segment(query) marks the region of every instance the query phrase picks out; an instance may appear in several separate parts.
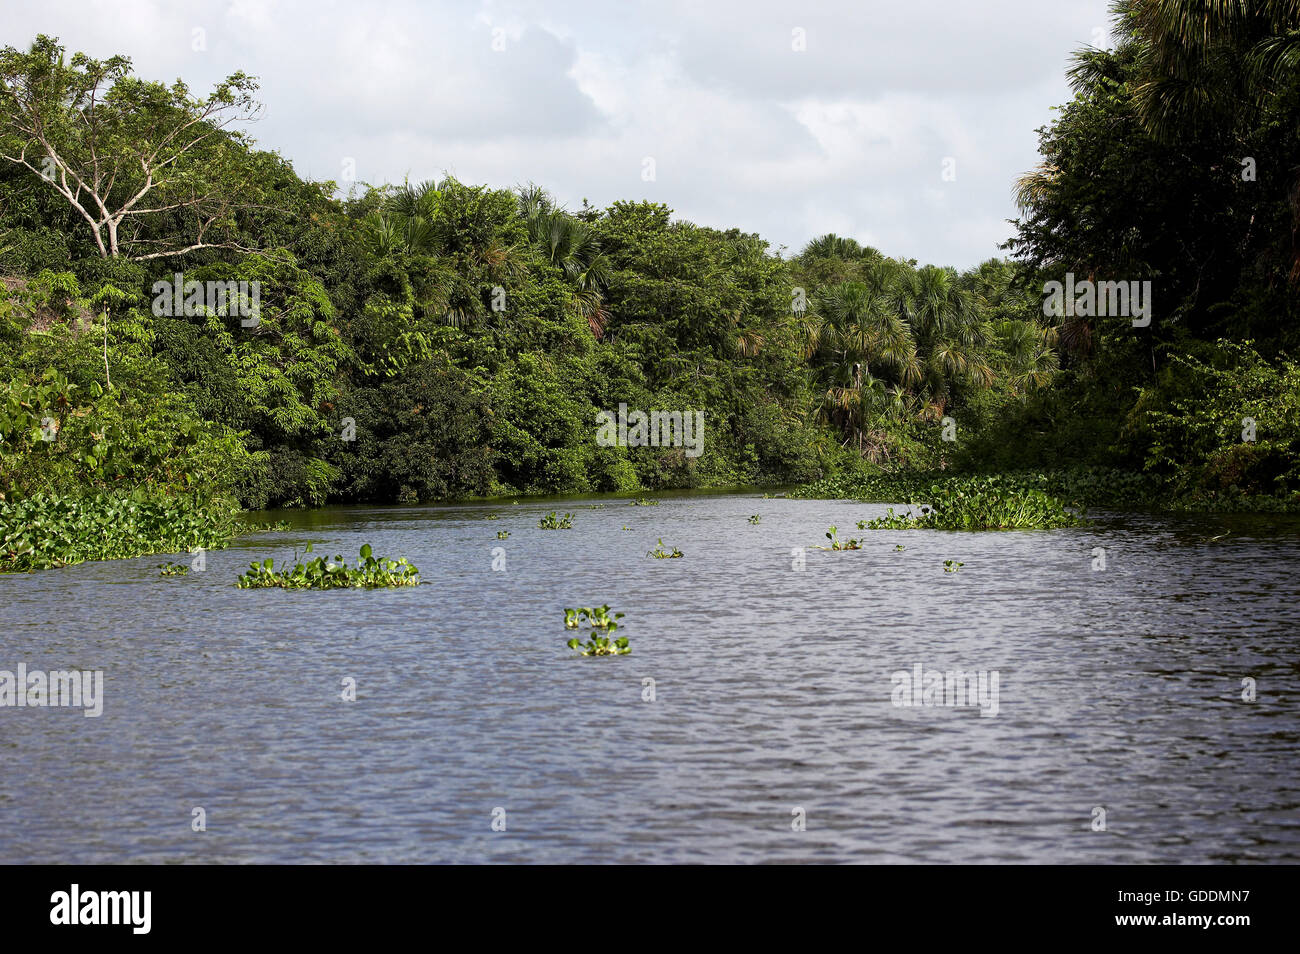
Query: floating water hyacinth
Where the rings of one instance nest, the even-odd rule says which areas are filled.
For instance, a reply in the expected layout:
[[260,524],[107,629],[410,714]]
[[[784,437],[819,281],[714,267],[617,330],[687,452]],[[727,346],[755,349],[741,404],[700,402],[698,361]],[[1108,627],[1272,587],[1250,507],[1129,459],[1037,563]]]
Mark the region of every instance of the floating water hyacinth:
[[[420,583],[418,569],[404,558],[396,560],[373,557],[371,545],[365,544],[360,549],[360,558],[357,566],[349,567],[339,555],[330,560],[320,556],[306,563],[297,562],[291,570],[282,565],[278,572],[271,557],[260,563],[252,563],[248,572],[241,575],[236,584],[239,588],[255,588],[278,587],[292,589],[378,588],[416,585]],[[307,544],[305,553],[312,552],[312,544]]]
[[568,529],[572,528],[572,521],[573,515],[569,513],[565,513],[562,517],[557,517],[556,511],[553,511],[540,519],[538,523],[538,529]]
[[595,608],[585,607],[565,609],[565,627],[572,629],[577,628],[584,623],[588,623],[593,629],[605,629],[616,624],[618,619],[624,617],[623,613],[610,614],[610,607],[607,603]]
[[1082,525],[1085,520],[1067,507],[1063,501],[1038,489],[1007,486],[993,478],[974,478],[958,484],[933,487],[929,505],[919,505],[916,510],[897,515],[891,507],[885,516],[858,523],[858,529],[927,529],[979,531],[984,530],[1047,529]]
[[838,537],[838,530],[836,526],[831,526],[825,535],[830,542],[830,546],[819,546],[818,549],[827,549],[835,551],[857,550],[861,549],[862,540],[852,539],[841,541]]
[[647,555],[656,559],[665,559],[680,558],[685,555],[677,548],[673,546],[672,551],[666,550],[661,537],[659,538],[656,547],[647,553]]
[[565,627],[571,629],[578,629],[584,622],[590,625],[591,633],[585,643],[575,637],[567,641],[566,646],[586,656],[624,655],[630,652],[627,637],[615,637],[619,625],[617,620],[623,617],[622,613],[610,613],[609,604],[598,607],[565,608]]

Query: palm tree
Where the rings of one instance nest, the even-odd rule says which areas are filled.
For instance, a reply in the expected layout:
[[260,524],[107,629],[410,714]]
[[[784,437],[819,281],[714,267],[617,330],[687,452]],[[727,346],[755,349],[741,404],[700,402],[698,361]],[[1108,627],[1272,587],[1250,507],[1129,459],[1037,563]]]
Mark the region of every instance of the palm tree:
[[988,387],[993,381],[993,371],[983,357],[985,334],[976,298],[966,289],[954,269],[925,266],[909,274],[903,285],[903,307],[916,336],[918,350],[924,354],[923,388],[930,402],[941,412],[950,400],[952,386],[957,383]]
[[362,223],[366,245],[379,258],[434,259],[437,267],[409,269],[421,313],[439,315],[444,324],[459,328],[471,323],[484,313],[484,288],[491,284],[503,284],[520,274],[525,265],[516,246],[506,244],[477,199],[484,189],[466,187],[450,176],[440,181],[408,182],[385,198],[378,210],[367,215]]
[[837,258],[845,260],[865,260],[878,259],[883,257],[879,251],[869,246],[863,246],[854,239],[838,236],[833,233],[829,233],[808,242],[798,257],[805,260],[820,258]]
[[[1117,0],[1112,7],[1122,32],[1137,45],[1142,78],[1133,95],[1145,128],[1157,139],[1166,143],[1197,135],[1212,126],[1233,127],[1232,117],[1246,107],[1256,107],[1283,89],[1293,87],[1300,64],[1300,5],[1292,0]],[[1086,82],[1088,75],[1085,67],[1075,78]]]
[[439,252],[435,230],[433,225],[438,213],[439,185],[431,180],[413,186],[409,182],[386,198],[380,209],[369,214],[363,221],[364,234],[371,250],[380,257],[399,255],[435,255]]
[[593,334],[598,339],[602,336],[609,316],[603,300],[613,273],[609,260],[602,252],[595,231],[586,223],[555,206],[549,195],[539,187],[531,184],[518,190],[518,211],[525,221],[530,241],[550,263],[560,269],[572,287],[576,309],[586,319]]
[[1031,322],[1006,319],[993,324],[993,333],[1007,358],[1007,372],[1013,391],[1019,394],[1045,387],[1051,383],[1059,366],[1059,360],[1055,349],[1056,329],[1041,327]]
[[908,387],[920,380],[921,369],[911,329],[890,294],[873,291],[866,283],[848,282],[831,288],[820,297],[818,314],[808,314],[803,323],[806,354],[840,367],[858,364],[869,374],[872,366]]
[[806,355],[821,367],[825,388],[818,405],[818,418],[834,425],[856,442],[859,452],[875,460],[887,453],[881,427],[899,404],[888,396],[891,381],[896,394],[906,394],[906,388],[920,381],[922,369],[911,331],[902,313],[893,285],[883,281],[884,272],[875,274],[876,282],[847,282],[830,287],[819,299],[817,310],[806,314],[800,324]]

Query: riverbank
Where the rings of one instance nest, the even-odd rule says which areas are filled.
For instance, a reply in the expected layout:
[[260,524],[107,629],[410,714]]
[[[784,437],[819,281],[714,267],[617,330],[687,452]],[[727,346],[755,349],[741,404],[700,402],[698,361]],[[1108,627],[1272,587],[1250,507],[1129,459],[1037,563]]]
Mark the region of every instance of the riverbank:
[[977,483],[987,492],[993,488],[1007,494],[1037,491],[1051,495],[1069,506],[1182,513],[1300,513],[1300,493],[1271,496],[1226,492],[1216,496],[1176,495],[1146,474],[1111,468],[1076,468],[1059,470],[1023,471],[988,474],[933,472],[871,473],[847,472],[804,484],[789,492],[796,499],[846,499],[891,503],[925,502],[934,494],[959,492]]
[[[90,561],[222,549],[238,536],[266,528],[254,519],[255,512],[241,511],[228,501],[203,501],[194,496],[120,495],[95,491],[82,496],[41,494],[16,502],[0,501],[0,573],[52,568]],[[1232,495],[1210,500],[1170,497],[1149,476],[1115,469],[1081,468],[1055,471],[1027,471],[989,475],[907,472],[892,474],[847,471],[799,486],[685,489],[656,492],[655,499],[732,494],[742,490],[766,496],[906,504],[932,504],[935,500],[971,497],[995,507],[1008,501],[1045,495],[1061,505],[1082,512],[1090,508],[1173,513],[1300,513],[1300,493],[1291,497]],[[567,500],[595,501],[635,499],[630,495],[590,494],[460,498],[432,503],[485,506]],[[948,529],[987,529],[991,526],[964,527],[955,523]]]

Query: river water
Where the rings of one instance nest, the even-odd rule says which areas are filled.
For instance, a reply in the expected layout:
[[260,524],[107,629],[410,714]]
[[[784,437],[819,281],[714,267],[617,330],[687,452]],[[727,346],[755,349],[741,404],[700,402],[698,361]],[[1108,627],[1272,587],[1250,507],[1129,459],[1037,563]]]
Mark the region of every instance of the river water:
[[[1189,518],[1104,514],[1091,527],[1041,533],[856,532],[855,521],[884,512],[880,505],[727,494],[665,496],[652,508],[603,497],[417,508],[344,508],[286,515],[294,529],[245,537],[186,577],[160,578],[155,557],[0,577],[0,670],[103,670],[103,715],[88,719],[72,708],[0,708],[0,862],[860,862],[1199,863],[1300,862],[1300,669],[1300,522],[1284,517]],[[361,543],[417,564],[427,585],[386,591],[241,591],[232,584],[251,560],[289,557],[306,542],[354,561]],[[621,613],[631,655],[581,659],[566,648],[563,608],[607,603]],[[985,673],[985,705],[895,705],[916,667]],[[861,551],[818,551],[828,525],[866,540]],[[553,509],[575,514],[572,530],[539,531],[538,516]],[[658,538],[685,551],[682,560],[647,559]]]

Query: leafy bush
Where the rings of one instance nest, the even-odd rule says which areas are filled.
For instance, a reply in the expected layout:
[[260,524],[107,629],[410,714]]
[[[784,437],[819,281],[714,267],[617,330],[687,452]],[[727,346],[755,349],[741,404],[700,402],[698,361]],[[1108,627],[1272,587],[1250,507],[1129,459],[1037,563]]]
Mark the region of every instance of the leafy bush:
[[1148,442],[1144,467],[1159,478],[1182,509],[1300,509],[1300,362],[1282,356],[1269,363],[1249,344],[1220,340],[1209,359],[1180,354],[1173,357],[1174,370],[1158,388],[1145,393],[1138,404],[1133,427],[1135,441]]

